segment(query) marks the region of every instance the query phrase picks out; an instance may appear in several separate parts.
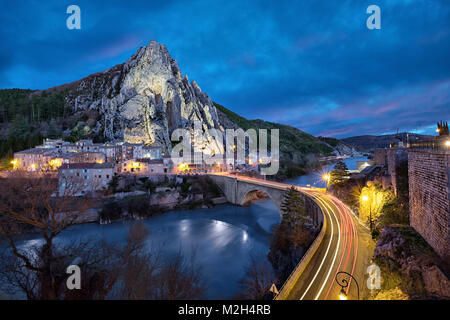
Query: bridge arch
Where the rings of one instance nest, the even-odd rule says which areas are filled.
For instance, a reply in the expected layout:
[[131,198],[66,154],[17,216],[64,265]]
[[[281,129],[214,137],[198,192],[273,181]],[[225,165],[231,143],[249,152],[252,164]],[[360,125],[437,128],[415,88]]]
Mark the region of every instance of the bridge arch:
[[[259,191],[268,195],[277,208],[281,218],[283,214],[281,208],[285,193],[291,186],[287,184],[285,185],[279,183],[270,185],[264,181],[248,178],[223,175],[210,175],[210,177],[223,192],[228,202],[238,205],[244,205],[253,192]],[[305,209],[312,218],[314,224],[318,225],[323,222],[323,214],[318,204],[311,198],[301,191],[302,196],[305,201]]]
[[285,191],[286,190],[281,190],[252,184],[248,183],[239,182],[239,187],[237,191],[236,204],[245,205],[251,198],[251,196],[257,192],[261,192],[267,195],[272,202],[274,203],[277,208],[281,217],[283,214],[281,207]]

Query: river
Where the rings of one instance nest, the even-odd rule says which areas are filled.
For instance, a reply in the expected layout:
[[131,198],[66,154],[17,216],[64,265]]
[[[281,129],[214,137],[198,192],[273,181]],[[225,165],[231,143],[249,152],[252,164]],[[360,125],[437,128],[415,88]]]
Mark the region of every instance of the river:
[[[335,165],[335,163],[333,163],[323,167],[321,170],[319,170],[306,175],[301,176],[297,178],[287,180],[284,182],[296,185],[305,186],[309,185],[314,187],[325,188],[327,183],[323,179],[323,175],[331,171]],[[369,159],[365,158],[346,158],[342,160],[347,166],[349,170],[357,170],[357,161],[365,161]]]
[[[250,256],[266,256],[269,250],[271,228],[280,221],[280,216],[274,204],[269,200],[260,200],[249,206],[243,207],[228,205],[217,206],[212,209],[204,209],[172,211],[150,219],[142,220],[149,230],[148,241],[149,246],[161,247],[166,258],[181,252],[188,258],[194,250],[197,263],[201,268],[203,278],[207,285],[206,299],[232,299],[240,290],[239,281],[244,278],[246,266],[250,263]],[[128,228],[133,221],[122,221],[104,225],[94,223],[73,226],[58,237],[58,241],[69,241],[80,238],[87,239],[99,239],[103,238],[111,242],[125,243],[126,239]],[[322,171],[287,181],[297,185],[310,185],[320,187],[325,186],[321,179]],[[19,247],[23,249],[38,244],[43,240],[37,235],[27,235],[20,238]],[[365,159],[344,159],[349,169],[356,169],[356,161]],[[324,172],[332,169],[333,164],[323,169]]]

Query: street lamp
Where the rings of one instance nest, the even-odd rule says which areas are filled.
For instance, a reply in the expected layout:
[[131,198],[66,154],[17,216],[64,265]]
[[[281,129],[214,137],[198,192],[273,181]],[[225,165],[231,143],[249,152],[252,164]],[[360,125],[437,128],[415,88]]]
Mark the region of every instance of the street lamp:
[[[369,220],[370,230],[372,233],[372,201],[370,201],[369,204]],[[369,197],[367,195],[363,195],[365,196],[362,196],[362,200],[365,202],[369,201]]]
[[337,273],[335,277],[335,280],[339,286],[341,286],[339,297],[340,300],[348,300],[347,294],[345,289],[349,286],[349,282],[344,278],[341,279],[341,281],[339,281],[339,277],[337,277],[341,274],[344,274],[350,277],[355,281],[357,288],[357,294],[358,300],[360,299],[359,294],[359,286],[357,281],[355,277],[352,275],[344,271],[341,271]]
[[341,300],[348,300],[348,298],[344,289],[345,288],[341,288],[339,296],[340,301]]
[[330,178],[330,175],[328,174],[323,174],[322,178],[324,182],[325,180],[326,184],[326,190],[328,187],[329,182]]
[[448,140],[445,142],[445,146],[448,148],[450,148],[450,140]]

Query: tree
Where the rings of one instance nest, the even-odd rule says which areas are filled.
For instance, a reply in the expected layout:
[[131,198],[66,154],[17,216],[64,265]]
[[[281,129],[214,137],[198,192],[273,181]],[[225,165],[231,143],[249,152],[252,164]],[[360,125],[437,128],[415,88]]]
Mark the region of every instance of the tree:
[[[37,175],[29,175],[23,172],[15,172],[7,179],[3,179],[0,184],[0,234],[7,240],[12,253],[15,258],[15,265],[26,270],[25,284],[20,282],[24,288],[28,297],[35,299],[56,299],[63,280],[55,274],[55,270],[60,270],[60,263],[64,260],[59,252],[63,249],[55,247],[54,239],[62,232],[76,222],[77,216],[84,213],[90,206],[90,199],[78,197],[75,201],[71,195],[65,194],[60,197],[53,196],[57,189],[57,180],[44,173]],[[34,255],[17,247],[13,235],[25,228],[37,230],[43,236],[44,244],[38,248],[34,248]],[[30,287],[26,287],[30,282],[34,284]]]
[[304,201],[300,192],[292,185],[285,193],[281,207],[281,209],[284,214],[285,221],[289,223],[291,227],[298,224],[302,224],[307,221],[307,215],[305,211],[304,205]]
[[386,205],[394,201],[395,200],[395,196],[391,190],[383,189],[381,185],[372,182],[368,182],[366,187],[363,188],[360,195],[359,213],[359,217],[362,221],[366,221],[370,224],[372,218],[372,223],[376,221],[383,213],[383,208],[387,209]]
[[265,257],[257,257],[251,256],[250,264],[246,267],[245,274],[245,278],[239,282],[243,288],[243,291],[235,297],[240,299],[261,300],[273,299],[273,294],[269,291],[272,284],[277,282],[276,278],[271,269],[270,265]]
[[[148,230],[138,222],[129,228],[129,234],[125,245],[110,244],[103,240],[90,240],[78,241],[72,240],[64,244],[60,242],[52,243],[52,259],[46,259],[42,253],[46,245],[36,245],[26,250],[18,250],[11,247],[0,253],[0,288],[11,296],[21,292],[29,299],[66,299],[70,300],[137,299],[194,299],[201,298],[205,291],[205,285],[201,278],[200,269],[196,267],[194,258],[189,262],[184,259],[180,253],[174,259],[164,262],[160,260],[161,253],[157,250],[148,250],[147,243]],[[82,271],[80,290],[69,290],[66,285],[67,278],[66,267],[75,263]],[[47,265],[50,260],[49,277],[44,279],[41,268]],[[43,285],[43,281],[51,280],[48,285]],[[17,251],[26,258],[18,256]]]
[[108,189],[112,194],[116,193],[118,187],[119,181],[119,180],[118,176],[114,175],[108,185]]
[[310,220],[305,210],[304,201],[300,192],[293,186],[285,192],[281,209],[284,213],[280,224],[273,229],[271,242],[268,257],[276,273],[277,277],[281,282],[285,281],[295,267],[314,239],[315,232],[304,224]]
[[348,168],[346,164],[341,160],[339,160],[334,167],[334,168],[335,169],[330,172],[330,184],[335,184],[340,183],[348,179],[349,175]]

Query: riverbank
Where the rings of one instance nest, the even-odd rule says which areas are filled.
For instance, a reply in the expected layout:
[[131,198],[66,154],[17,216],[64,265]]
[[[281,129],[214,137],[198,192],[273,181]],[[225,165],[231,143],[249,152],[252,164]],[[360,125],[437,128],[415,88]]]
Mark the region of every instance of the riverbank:
[[173,210],[188,209],[211,208],[219,204],[223,204],[227,202],[225,197],[216,185],[206,176],[192,176],[188,177],[178,177],[172,180],[167,179],[161,183],[156,184],[148,180],[141,181],[128,184],[124,189],[129,193],[119,192],[111,195],[103,201],[101,209],[98,212],[98,221],[102,224],[121,219],[140,219],[152,217]]
[[[280,220],[280,216],[276,207],[271,201],[259,200],[248,206],[241,207],[227,204],[217,205],[212,209],[175,210],[147,219],[139,220],[148,230],[148,236],[145,241],[146,247],[149,251],[161,249],[161,259],[165,260],[170,259],[180,253],[188,259],[193,258],[197,267],[201,270],[202,278],[207,284],[206,299],[233,299],[241,290],[240,281],[245,278],[245,271],[251,261],[251,257],[267,256],[270,246],[271,230]],[[118,220],[104,225],[94,223],[75,225],[69,228],[56,238],[56,243],[69,244],[82,239],[87,242],[91,239],[96,241],[104,239],[108,243],[122,244],[126,242],[129,226],[134,225],[137,221],[129,220]],[[18,244],[19,250],[31,250],[33,246],[42,244],[43,239],[36,234],[19,235]]]

